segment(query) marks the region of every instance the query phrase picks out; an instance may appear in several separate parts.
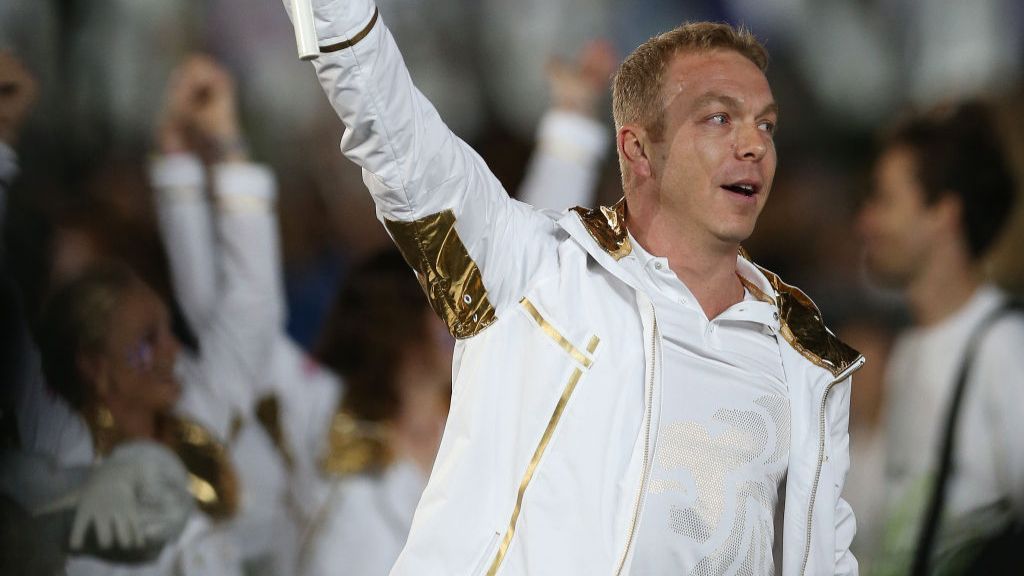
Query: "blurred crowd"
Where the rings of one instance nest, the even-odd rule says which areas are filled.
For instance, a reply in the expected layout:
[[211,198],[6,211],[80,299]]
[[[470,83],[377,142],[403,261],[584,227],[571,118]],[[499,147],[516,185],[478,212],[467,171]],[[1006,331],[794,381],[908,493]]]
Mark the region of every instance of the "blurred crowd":
[[[3,404],[0,408],[0,574],[385,574],[401,548],[433,462],[447,415],[454,343],[377,219],[359,173],[337,150],[342,129],[307,63],[297,61],[292,28],[278,0],[139,0],[23,2],[0,0],[0,213],[2,219]],[[453,130],[478,151],[508,191],[523,201],[548,210],[611,204],[622,195],[612,142],[607,83],[620,58],[643,40],[687,20],[720,20],[748,26],[771,51],[768,75],[782,114],[776,145],[782,162],[766,209],[745,248],[758,263],[807,292],[838,335],[869,359],[854,381],[850,424],[852,465],[845,492],[859,520],[854,549],[864,574],[909,574],[918,565],[914,555],[934,524],[930,555],[953,574],[965,572],[982,544],[1014,529],[1014,511],[1024,509],[1024,441],[1014,425],[1024,412],[1023,320],[997,316],[1013,294],[1024,295],[1024,201],[1018,201],[1024,181],[1024,6],[1014,0],[690,0],[377,0],[417,83]]]

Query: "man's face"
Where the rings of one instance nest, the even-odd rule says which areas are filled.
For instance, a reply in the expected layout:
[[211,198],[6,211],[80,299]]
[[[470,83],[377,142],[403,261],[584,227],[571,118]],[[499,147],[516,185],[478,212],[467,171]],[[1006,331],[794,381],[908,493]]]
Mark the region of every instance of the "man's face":
[[112,401],[130,409],[154,415],[171,409],[180,395],[180,385],[173,371],[178,350],[178,343],[171,331],[169,317],[166,307],[152,290],[140,282],[124,292],[110,322],[106,350],[103,356],[109,380],[107,392]]
[[934,239],[935,208],[926,204],[925,195],[916,174],[915,154],[907,147],[897,146],[884,151],[875,164],[873,189],[859,215],[858,228],[864,242],[867,267],[872,276],[884,285],[896,288],[905,288],[916,276],[928,260],[927,256]]
[[668,64],[662,92],[665,104],[663,139],[654,145],[653,169],[660,186],[660,204],[688,237],[708,237],[729,244],[736,244],[748,238],[767,199],[775,173],[777,160],[773,139],[777,116],[777,108],[766,77],[756,65],[737,52],[726,50],[678,54]]

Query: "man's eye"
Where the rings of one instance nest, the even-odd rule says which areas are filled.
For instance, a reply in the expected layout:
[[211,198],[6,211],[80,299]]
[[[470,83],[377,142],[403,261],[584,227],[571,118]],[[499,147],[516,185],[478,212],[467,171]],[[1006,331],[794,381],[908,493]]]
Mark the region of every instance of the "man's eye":
[[772,122],[768,121],[764,121],[759,124],[760,129],[764,130],[766,132],[771,135],[774,135],[776,131],[776,124]]
[[718,125],[724,125],[728,123],[728,116],[725,114],[716,114],[709,117],[708,120],[710,123]]

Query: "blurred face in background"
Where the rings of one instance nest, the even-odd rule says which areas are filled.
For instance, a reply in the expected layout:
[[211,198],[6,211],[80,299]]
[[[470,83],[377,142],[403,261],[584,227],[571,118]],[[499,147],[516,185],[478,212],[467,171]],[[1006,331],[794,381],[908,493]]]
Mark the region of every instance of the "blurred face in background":
[[926,196],[917,176],[917,164],[915,155],[909,147],[895,146],[884,151],[876,163],[873,176],[873,189],[859,216],[858,227],[864,242],[866,264],[872,277],[886,286],[902,289],[907,287],[929,263],[931,250],[940,227],[938,209],[926,203]]
[[153,416],[170,410],[180,396],[181,387],[173,372],[179,345],[171,330],[169,313],[166,307],[153,290],[141,282],[134,282],[121,296],[111,316],[105,350],[93,361],[96,367],[94,383],[97,399],[111,408],[145,416]]

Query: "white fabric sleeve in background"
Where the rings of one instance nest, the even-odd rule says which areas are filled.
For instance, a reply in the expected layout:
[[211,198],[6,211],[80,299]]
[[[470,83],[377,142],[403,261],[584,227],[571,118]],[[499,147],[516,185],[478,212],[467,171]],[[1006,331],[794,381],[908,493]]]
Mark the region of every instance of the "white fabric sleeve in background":
[[158,222],[168,258],[175,295],[192,330],[198,333],[206,329],[216,304],[218,279],[216,270],[218,253],[215,244],[212,216],[205,194],[205,173],[199,158],[191,154],[177,154],[157,157],[150,165],[150,180],[154,190]]
[[576,206],[593,207],[596,199],[596,188],[601,162],[607,153],[610,141],[608,129],[601,123],[587,116],[565,111],[553,110],[546,113],[539,124],[536,146],[517,196],[518,199],[539,209],[562,211]]
[[990,427],[991,448],[994,452],[995,484],[1003,494],[1009,497],[1018,514],[1024,514],[1024,436],[1018,428],[1024,415],[1024,357],[1024,315],[1016,313],[996,322],[978,350],[973,370],[972,382],[968,383],[968,390],[976,386],[982,394],[987,423]]

